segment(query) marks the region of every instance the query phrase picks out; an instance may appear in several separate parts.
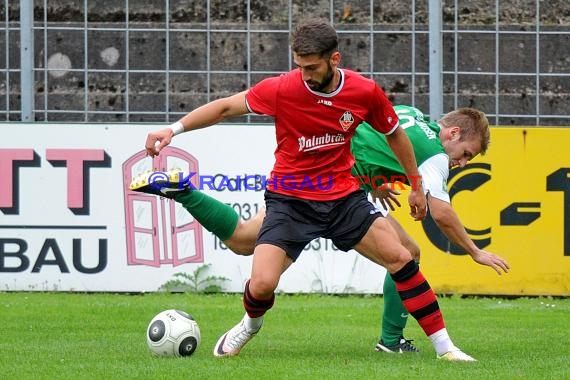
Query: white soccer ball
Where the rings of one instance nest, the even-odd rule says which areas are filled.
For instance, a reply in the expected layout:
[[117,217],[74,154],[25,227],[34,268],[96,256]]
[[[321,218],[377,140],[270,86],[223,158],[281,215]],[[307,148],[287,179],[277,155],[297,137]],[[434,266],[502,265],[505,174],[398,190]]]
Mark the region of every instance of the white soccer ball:
[[192,316],[183,311],[170,309],[163,311],[156,315],[150,322],[147,329],[147,343],[150,350],[155,356],[167,356],[182,357],[191,356],[200,345],[201,337],[199,326]]

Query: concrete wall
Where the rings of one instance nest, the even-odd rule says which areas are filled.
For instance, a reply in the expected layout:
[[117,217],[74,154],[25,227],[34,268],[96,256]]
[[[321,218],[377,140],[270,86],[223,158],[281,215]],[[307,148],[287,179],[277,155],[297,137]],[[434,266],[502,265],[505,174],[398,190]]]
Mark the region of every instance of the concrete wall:
[[[46,84],[43,69],[36,73],[36,109],[69,110],[114,111],[118,113],[89,115],[88,121],[127,121],[124,113],[128,102],[129,121],[165,121],[165,100],[168,91],[170,120],[207,101],[207,77],[205,73],[185,74],[170,73],[169,82],[164,72],[150,74],[148,70],[166,70],[167,35],[148,28],[164,28],[166,19],[163,1],[138,0],[129,2],[128,46],[126,31],[87,31],[87,47],[84,42],[85,32],[80,30],[35,29],[35,66],[61,69],[49,73]],[[444,71],[490,72],[490,75],[459,74],[456,89],[453,74],[444,76],[444,111],[453,108],[456,91],[459,106],[473,106],[494,114],[498,94],[500,114],[536,114],[536,34],[508,34],[500,36],[498,69],[502,73],[530,73],[526,76],[502,75],[496,88],[495,34],[458,33],[458,62],[454,67],[454,33],[444,33]],[[339,30],[361,30],[365,32],[341,35],[343,65],[359,71],[415,72],[415,105],[428,110],[428,76],[428,63],[427,34],[417,33],[415,41],[415,68],[411,63],[412,39],[408,32],[411,28],[410,2],[392,0],[374,2],[374,22],[392,33],[375,35],[374,41],[370,41],[369,28],[370,17],[369,0],[357,0],[335,5],[333,19],[341,23]],[[220,72],[210,76],[211,99],[243,90],[268,74],[253,74],[249,80],[245,70],[277,72],[289,69],[288,33],[251,33],[251,63],[247,58],[248,39],[246,33],[220,32],[210,35],[211,70]],[[207,35],[203,32],[176,32],[179,28],[202,29],[206,26],[208,10],[205,1],[170,0],[169,66],[171,70],[207,70]],[[540,34],[539,71],[543,73],[570,73],[570,36],[562,34]],[[43,10],[43,1],[35,0],[36,27],[43,27],[44,11],[51,27],[83,27],[85,15],[82,0],[49,1],[47,10]],[[561,76],[540,77],[540,114],[569,114],[570,78]],[[462,30],[495,31],[495,0],[459,1],[458,18]],[[535,32],[535,0],[500,1],[499,22],[502,30]],[[251,1],[251,28],[288,31],[287,0],[270,1]],[[122,0],[88,1],[87,19],[91,28],[125,28],[127,16]],[[214,0],[210,3],[211,27],[215,29],[243,29],[247,19],[246,0]],[[562,0],[541,1],[540,18],[542,31],[568,30],[570,22],[570,3]],[[378,75],[376,79],[395,103],[412,103],[412,75]],[[330,18],[330,0],[293,2],[293,22],[305,15]],[[9,34],[9,69],[19,69],[19,34],[12,29]],[[11,72],[9,78],[9,109],[19,109],[19,73]],[[416,31],[427,31],[427,1],[416,1]],[[52,113],[47,118],[51,121],[84,121],[83,114]],[[10,18],[10,26],[17,25],[19,10],[16,6],[0,10],[0,19]],[[448,30],[454,20],[453,0],[444,1],[444,21]],[[502,117],[499,124],[534,124],[536,118]],[[6,102],[6,74],[1,74],[4,80],[0,90],[0,111]],[[5,30],[0,29],[0,51],[5,51]],[[551,119],[549,125],[569,124],[566,120]],[[369,66],[372,43],[374,47],[373,67]],[[39,112],[36,118],[43,121],[46,116]],[[228,74],[227,71],[243,71],[239,74]],[[5,68],[5,60],[0,60],[0,68]],[[118,72],[93,72],[100,69]]]

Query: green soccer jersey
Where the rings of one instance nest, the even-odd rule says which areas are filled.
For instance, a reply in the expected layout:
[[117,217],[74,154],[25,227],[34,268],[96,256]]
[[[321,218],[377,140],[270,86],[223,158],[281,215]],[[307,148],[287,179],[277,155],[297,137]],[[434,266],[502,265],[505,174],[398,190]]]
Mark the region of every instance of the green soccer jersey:
[[[394,107],[400,122],[400,126],[404,129],[412,144],[418,166],[419,173],[422,177],[422,183],[426,192],[435,197],[449,203],[449,195],[447,191],[447,179],[449,175],[449,158],[445,152],[439,137],[440,127],[437,122],[431,120],[415,107],[399,105]],[[384,135],[374,129],[368,124],[363,121],[358,127],[351,141],[351,149],[356,161],[353,170],[353,175],[360,176],[361,188],[368,192],[375,188],[380,188],[383,184],[397,180],[409,184],[402,167],[388,144]]]

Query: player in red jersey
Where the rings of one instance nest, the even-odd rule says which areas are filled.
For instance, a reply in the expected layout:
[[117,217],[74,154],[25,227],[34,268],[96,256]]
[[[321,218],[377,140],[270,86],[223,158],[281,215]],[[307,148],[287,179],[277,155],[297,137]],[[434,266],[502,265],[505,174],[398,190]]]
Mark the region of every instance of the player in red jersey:
[[[272,192],[298,197],[303,199],[321,201],[335,200],[348,195],[359,189],[359,183],[349,173],[354,163],[354,159],[350,151],[349,141],[361,121],[366,120],[378,130],[389,135],[398,127],[398,119],[391,104],[375,82],[347,69],[333,70],[329,65],[323,83],[317,82],[312,73],[318,69],[322,59],[316,54],[308,58],[297,55],[296,62],[301,68],[277,77],[266,79],[250,89],[246,96],[248,108],[255,113],[273,116],[277,119],[276,137],[278,144],[275,154],[276,160],[267,188]],[[415,161],[409,160],[410,171]],[[321,91],[330,87],[330,93]],[[288,176],[288,181],[283,181],[284,176]],[[336,58],[340,61],[340,54]]]
[[[431,341],[439,358],[456,361],[475,361],[454,345],[447,332],[435,295],[409,252],[401,243],[396,232],[369,201],[351,172],[354,159],[350,151],[350,140],[360,122],[365,121],[384,134],[413,186],[408,200],[412,216],[418,221],[426,216],[426,201],[410,141],[399,126],[396,114],[380,88],[371,80],[349,70],[339,68],[341,58],[336,31],[328,23],[317,20],[309,20],[299,25],[292,34],[293,59],[298,68],[282,76],[265,79],[247,91],[211,102],[192,111],[170,127],[148,134],[146,142],[147,153],[154,157],[179,133],[209,126],[230,117],[251,112],[273,116],[276,124],[276,159],[265,195],[266,213],[255,247],[251,277],[245,287],[243,302],[246,313],[239,323],[219,338],[214,350],[215,357],[237,355],[244,346],[261,328],[264,314],[273,306],[275,290],[281,275],[297,258],[308,243],[318,237],[330,238],[338,248],[345,251],[353,249],[386,269],[391,275],[407,310],[418,322]],[[176,192],[170,189],[160,195],[176,198]]]

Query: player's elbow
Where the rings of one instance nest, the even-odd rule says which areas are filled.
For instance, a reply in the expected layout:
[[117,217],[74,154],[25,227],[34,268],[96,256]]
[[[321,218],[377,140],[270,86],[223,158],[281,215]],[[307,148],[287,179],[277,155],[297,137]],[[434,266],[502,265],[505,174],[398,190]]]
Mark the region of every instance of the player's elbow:
[[449,231],[453,230],[456,228],[452,220],[448,215],[439,213],[441,214],[436,213],[434,216],[432,213],[432,217],[435,223],[439,229],[440,230],[447,236],[448,232]]
[[449,217],[448,219],[448,214],[446,211],[439,208],[430,208],[430,214],[432,218],[438,226],[444,225],[448,223]]

